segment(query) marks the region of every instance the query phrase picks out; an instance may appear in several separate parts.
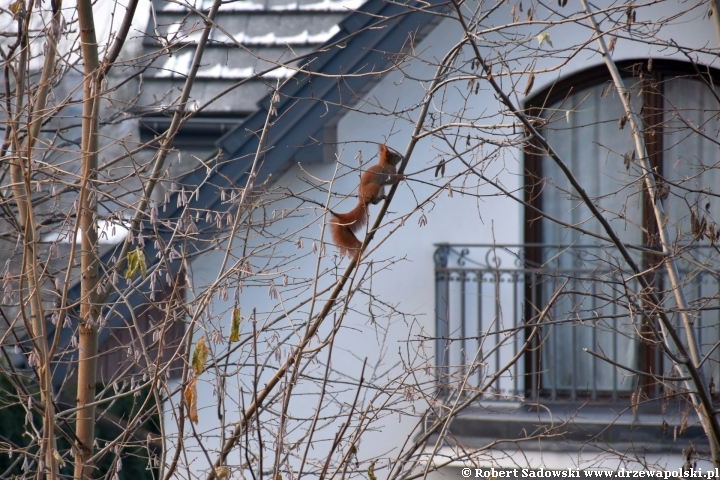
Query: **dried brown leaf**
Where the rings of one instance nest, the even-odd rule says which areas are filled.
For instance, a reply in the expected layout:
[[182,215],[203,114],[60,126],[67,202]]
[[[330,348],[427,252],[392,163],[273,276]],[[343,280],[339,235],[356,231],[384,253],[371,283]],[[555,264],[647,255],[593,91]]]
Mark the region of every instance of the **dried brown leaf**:
[[688,424],[688,410],[684,410],[681,415],[681,422],[679,432],[679,436],[683,436],[687,428]]
[[533,74],[532,72],[528,78],[526,86],[524,91],[524,95],[527,96],[530,92],[531,91],[534,84],[535,76],[534,72]]
[[16,2],[12,3],[8,6],[9,10],[15,15],[18,13],[23,5],[23,0],[17,0]]
[[631,164],[631,158],[632,158],[630,153],[627,153],[623,154],[623,159],[626,170],[629,170],[629,168]]
[[196,377],[193,377],[189,382],[184,392],[185,401],[187,408],[187,416],[193,423],[198,424],[197,400]]

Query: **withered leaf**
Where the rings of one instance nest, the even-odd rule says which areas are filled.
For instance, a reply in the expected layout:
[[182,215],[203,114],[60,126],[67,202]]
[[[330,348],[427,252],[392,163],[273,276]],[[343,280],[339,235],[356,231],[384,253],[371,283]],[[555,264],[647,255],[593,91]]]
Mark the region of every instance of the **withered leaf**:
[[684,410],[681,415],[681,423],[679,433],[680,436],[684,435],[688,425],[688,411]]
[[704,216],[700,216],[695,208],[691,208],[691,214],[690,218],[691,228],[691,232],[696,240],[700,239],[704,236],[707,226],[707,221]]
[[127,266],[124,275],[127,280],[132,279],[139,270],[143,278],[145,278],[147,273],[146,268],[144,256],[142,251],[139,246],[134,250],[127,254]]
[[618,124],[620,130],[624,129],[624,127],[628,119],[628,117],[627,112],[620,117]]
[[377,480],[377,478],[374,472],[375,464],[375,460],[373,460],[370,465],[368,469],[368,479],[371,480]]
[[539,48],[545,41],[550,47],[554,47],[550,39],[549,33],[545,32],[540,34],[536,37],[537,38]]
[[608,50],[611,52],[613,52],[617,41],[617,37],[613,36],[612,36],[609,41],[608,44]]
[[208,356],[209,350],[206,345],[204,337],[202,337],[195,343],[195,349],[193,353],[192,361],[191,365],[197,377],[204,371],[204,366]]
[[531,91],[534,84],[535,76],[534,72],[533,74],[532,72],[528,78],[526,86],[524,91],[524,95],[527,96],[530,92]]
[[18,0],[8,6],[9,10],[15,15],[18,13],[23,5],[23,0]]
[[138,267],[139,267],[142,278],[145,279],[147,274],[146,266],[144,256],[142,252],[138,246],[137,250],[139,259],[138,262]]
[[441,159],[436,168],[435,172],[435,176],[436,178],[439,176],[444,176],[445,174],[445,160]]
[[715,395],[715,390],[714,377],[712,376],[710,376],[709,383],[708,387],[710,395],[714,397]]
[[707,232],[706,234],[711,245],[718,240],[718,231],[716,226],[712,223],[711,222],[708,226]]
[[665,182],[660,176],[656,181],[656,193],[655,197],[656,201],[659,200],[664,200],[668,198],[670,190],[669,186]]
[[66,464],[62,457],[60,455],[57,450],[53,449],[52,451],[53,457],[55,461],[59,468],[63,468]]
[[232,313],[231,322],[231,326],[229,340],[231,342],[235,342],[239,341],[239,334],[241,318],[241,312],[239,308],[235,308]]
[[187,416],[193,423],[198,424],[197,400],[196,377],[193,377],[189,382],[184,392],[185,401],[187,408]]
[[625,167],[628,171],[631,163],[631,155],[629,152],[622,155]]

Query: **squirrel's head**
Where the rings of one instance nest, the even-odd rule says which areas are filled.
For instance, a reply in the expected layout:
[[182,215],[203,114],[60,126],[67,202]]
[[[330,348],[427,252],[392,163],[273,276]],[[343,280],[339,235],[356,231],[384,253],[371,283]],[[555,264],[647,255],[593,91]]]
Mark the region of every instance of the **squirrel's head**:
[[401,161],[403,157],[398,153],[389,149],[386,145],[380,143],[379,148],[380,161],[389,163],[393,165],[397,165]]

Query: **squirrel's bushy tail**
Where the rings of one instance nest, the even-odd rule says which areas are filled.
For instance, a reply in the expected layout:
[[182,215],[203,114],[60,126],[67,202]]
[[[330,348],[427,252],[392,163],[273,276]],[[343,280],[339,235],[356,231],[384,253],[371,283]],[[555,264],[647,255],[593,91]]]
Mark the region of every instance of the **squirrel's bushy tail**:
[[334,213],[330,227],[331,237],[340,254],[349,257],[355,257],[359,255],[362,243],[357,238],[354,233],[361,229],[366,223],[368,214],[367,210],[367,206],[361,199],[355,208],[349,212],[342,214]]

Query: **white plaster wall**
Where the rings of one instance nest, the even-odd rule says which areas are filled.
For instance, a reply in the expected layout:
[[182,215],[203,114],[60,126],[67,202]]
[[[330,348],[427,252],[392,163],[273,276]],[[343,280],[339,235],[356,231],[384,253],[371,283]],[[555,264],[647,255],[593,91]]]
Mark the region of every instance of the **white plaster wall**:
[[[496,189],[471,177],[465,180],[466,195],[442,193],[425,204],[437,185],[445,182],[434,177],[434,168],[439,158],[448,154],[448,147],[437,139],[427,138],[418,143],[406,171],[410,180],[400,185],[383,228],[371,247],[377,246],[386,233],[398,226],[400,216],[406,216],[405,222],[371,254],[377,272],[372,281],[372,292],[407,315],[379,316],[372,325],[365,316],[349,313],[336,340],[332,363],[338,374],[358,378],[365,356],[370,363],[366,379],[376,371],[375,382],[387,381],[388,374],[378,372],[398,373],[398,350],[423,329],[431,336],[434,330],[434,285],[433,262],[434,244],[439,242],[516,244],[522,242],[522,210],[518,203],[499,195]],[[403,153],[410,138],[417,108],[400,118],[378,115],[378,105],[390,109],[416,105],[421,101],[435,69],[430,65],[415,59],[405,66],[404,72],[419,81],[406,78],[399,72],[390,73],[366,96],[370,101],[361,111],[348,113],[338,125],[339,152],[341,163],[355,167],[357,151],[366,160],[376,153],[376,143],[383,142]],[[397,404],[406,413],[399,422],[397,413],[392,413],[363,435],[359,447],[360,460],[379,454],[391,458],[415,426],[407,404]],[[316,256],[309,254],[313,238],[319,240],[323,211],[309,206],[303,216],[287,219],[280,229],[292,239],[304,238],[304,249],[293,250],[292,242],[286,243],[288,254],[307,254],[306,258],[296,262],[291,275],[299,278],[313,276]],[[716,44],[711,22],[701,17],[705,9],[699,8],[685,21],[664,31],[665,38],[700,46]],[[521,185],[521,158],[517,151],[506,150],[502,157],[478,167],[509,190],[516,191]],[[416,53],[427,60],[439,59],[463,35],[454,23],[445,20],[416,49]],[[583,51],[569,60],[560,70],[537,75],[534,91],[578,70],[601,63],[601,57],[589,51]],[[278,302],[269,298],[266,290],[247,287],[242,294],[243,316],[247,316],[251,307],[257,308],[259,322],[280,313]],[[682,55],[667,51],[662,45],[650,46],[620,38],[615,49],[617,58],[673,57],[682,59]],[[306,184],[300,179],[309,175],[329,181],[336,165],[327,164],[302,168],[294,167],[276,181],[294,190],[305,190]],[[216,279],[223,252],[217,251],[192,262],[191,276],[194,288],[199,289]],[[200,429],[210,432],[217,424],[215,398],[212,394],[212,374],[205,373],[200,384]],[[567,24],[551,28],[550,35],[556,48],[592,38],[585,25]],[[470,107],[476,112],[490,112],[487,123],[498,109],[498,103],[484,84],[479,95],[471,97]],[[443,102],[434,101],[430,111],[453,112],[460,104],[460,96],[449,89]],[[336,179],[332,188],[335,193],[350,194],[357,185],[357,174],[352,173]],[[312,412],[316,402],[313,396],[299,396],[291,402],[291,409],[298,414]],[[232,298],[230,302],[215,301],[213,309],[222,319],[224,331],[227,335]],[[666,16],[688,4],[664,2],[652,8]],[[321,271],[337,261],[332,247],[328,247],[326,256],[321,259]],[[357,295],[351,305],[364,313],[368,310],[367,296]],[[509,18],[507,8],[501,8],[489,23],[503,23]],[[333,210],[344,211],[353,206],[354,198],[339,204],[331,202]],[[207,467],[207,461],[200,454],[192,467],[198,471]],[[217,448],[218,441],[206,435],[204,442],[207,449]],[[537,66],[547,68],[558,62],[539,58]],[[331,273],[320,280],[319,287],[325,287],[334,280]],[[299,385],[296,392],[314,392],[315,386]],[[338,396],[350,402],[355,392],[351,389]],[[529,47],[536,47],[535,32],[528,32]],[[324,203],[325,194],[316,191],[315,199]],[[458,171],[459,167],[450,165],[446,177]],[[428,224],[422,227],[417,222],[424,213]],[[512,68],[522,70],[523,62],[519,58]],[[308,317],[307,308],[296,318]],[[318,442],[318,448],[326,448],[328,443]],[[343,166],[339,172],[349,173],[349,168]],[[340,260],[340,273],[347,260]],[[372,307],[382,311],[382,306],[377,303]],[[463,178],[452,183],[459,187]]]

